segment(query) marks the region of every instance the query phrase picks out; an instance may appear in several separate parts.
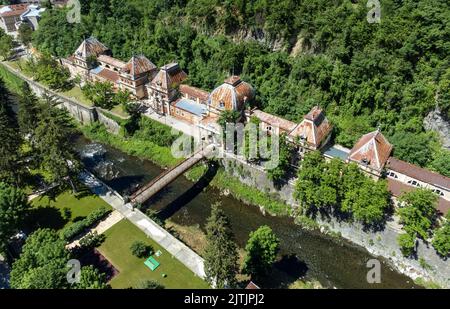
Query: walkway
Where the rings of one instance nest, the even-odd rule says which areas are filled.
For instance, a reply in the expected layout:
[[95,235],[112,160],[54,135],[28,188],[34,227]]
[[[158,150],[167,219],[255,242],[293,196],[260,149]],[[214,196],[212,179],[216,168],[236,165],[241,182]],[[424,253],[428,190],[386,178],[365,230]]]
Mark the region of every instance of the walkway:
[[153,221],[140,211],[136,209],[133,210],[132,205],[124,203],[122,197],[116,192],[109,188],[94,176],[88,172],[83,172],[80,177],[81,181],[90,188],[90,190],[101,198],[119,212],[122,216],[126,218],[144,232],[149,237],[155,241],[176,258],[188,268],[201,278],[205,278],[204,265],[204,261],[200,256]]
[[147,109],[149,110],[143,115],[154,120],[160,123],[171,127],[183,133],[193,137],[197,140],[200,136],[200,132],[198,127],[182,121],[168,115],[164,116],[158,114],[151,109]]
[[94,227],[87,232],[85,233],[76,240],[67,245],[66,248],[70,249],[79,245],[79,241],[86,235],[90,233],[97,233],[98,235],[102,234],[117,223],[121,221],[124,217],[123,216],[119,211],[116,210],[111,213],[103,220]]

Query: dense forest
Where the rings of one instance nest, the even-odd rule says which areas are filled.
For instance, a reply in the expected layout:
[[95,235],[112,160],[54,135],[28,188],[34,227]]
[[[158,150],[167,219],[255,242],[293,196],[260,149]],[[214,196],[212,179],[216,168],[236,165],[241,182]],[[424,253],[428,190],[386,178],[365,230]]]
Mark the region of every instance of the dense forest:
[[42,18],[39,30],[33,34],[34,45],[41,51],[62,57],[71,54],[83,39],[93,35],[111,48],[115,57],[126,60],[134,53],[143,53],[158,66],[176,60],[189,74],[189,84],[209,90],[213,89],[229,74],[239,74],[256,88],[257,96],[254,104],[266,111],[298,122],[315,104],[323,107],[334,124],[336,142],[349,147],[364,133],[379,127],[395,146],[395,155],[411,162],[437,170],[444,174],[450,175],[450,153],[441,149],[436,134],[423,130],[423,118],[438,105],[446,117],[450,119],[450,41],[450,4],[443,0],[387,0],[381,1],[381,23],[370,23],[366,20],[369,9],[366,0],[282,0],[278,1],[264,0],[114,0],[94,1],[82,0],[81,4],[82,14],[81,23],[67,23],[67,10],[48,10]]

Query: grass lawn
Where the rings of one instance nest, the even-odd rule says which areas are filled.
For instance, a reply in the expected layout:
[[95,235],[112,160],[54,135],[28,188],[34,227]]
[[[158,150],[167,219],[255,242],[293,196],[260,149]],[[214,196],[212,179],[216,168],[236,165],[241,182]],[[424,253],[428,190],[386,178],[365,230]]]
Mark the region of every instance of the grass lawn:
[[93,106],[93,104],[89,99],[85,97],[82,91],[78,86],[74,86],[73,88],[67,91],[61,92],[60,93],[65,96],[79,102],[84,105],[89,107]]
[[130,115],[123,109],[122,105],[118,104],[120,105],[117,105],[109,111],[112,112],[110,113],[116,114],[123,117],[129,117]]
[[[61,229],[69,224],[84,218],[94,210],[99,208],[102,206],[112,209],[112,207],[95,195],[91,193],[86,187],[79,189],[78,193],[74,196],[71,190],[65,191],[54,196],[47,194],[33,199],[31,203],[33,208],[31,212],[28,225],[32,230],[39,227],[43,228],[48,227],[48,228]],[[64,212],[64,208],[70,209],[70,217],[65,217]]]
[[[156,280],[167,288],[182,288],[186,289],[193,288],[208,288],[208,284],[193,273],[169,253],[161,247],[125,218],[105,232],[106,240],[98,249],[120,273],[109,282],[113,288],[125,288],[138,286],[140,282],[147,280]],[[143,241],[152,246],[155,252],[159,250],[163,253],[161,256],[154,258],[161,264],[156,270],[152,271],[144,265],[145,259],[140,259],[132,255],[130,249],[131,244],[136,240]],[[162,274],[167,274],[166,278],[162,278]]]

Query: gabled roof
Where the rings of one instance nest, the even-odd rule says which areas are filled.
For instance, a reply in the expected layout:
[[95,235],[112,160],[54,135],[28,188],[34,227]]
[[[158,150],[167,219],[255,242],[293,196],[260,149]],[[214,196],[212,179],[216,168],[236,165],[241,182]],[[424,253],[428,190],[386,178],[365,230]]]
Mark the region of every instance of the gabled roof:
[[117,72],[100,66],[96,68],[91,70],[90,72],[93,74],[97,75],[102,78],[107,80],[113,83],[115,83],[118,81],[119,77],[119,76],[118,72]]
[[296,124],[290,121],[276,116],[271,114],[266,113],[257,109],[253,111],[251,115],[256,117],[263,122],[272,126],[273,127],[277,127],[289,133],[290,132],[296,127]]
[[306,141],[308,144],[312,145],[316,148],[320,146],[323,140],[328,136],[332,129],[332,125],[331,125],[321,109],[316,105],[308,114],[304,116],[304,120],[290,132],[289,137],[299,137]]
[[151,71],[157,68],[150,60],[143,55],[139,55],[135,56],[132,56],[128,63],[123,67],[122,72],[129,74],[133,76],[137,76],[143,73],[146,73]]
[[125,64],[124,62],[120,60],[107,55],[99,55],[97,59],[99,61],[117,68],[121,68],[125,66]]
[[10,5],[0,6],[0,16],[3,17],[15,16],[19,16],[28,10],[28,4],[17,4],[15,5]]
[[246,102],[253,99],[255,95],[254,90],[251,85],[247,83],[242,81],[239,76],[232,76],[225,80],[223,84],[218,87],[211,92],[208,102],[208,104],[217,109],[224,110],[241,110]]
[[105,45],[100,42],[95,38],[91,37],[83,41],[75,52],[74,55],[81,58],[85,59],[91,56],[97,56],[107,51],[108,49]]
[[179,67],[178,63],[171,63],[160,68],[160,70],[150,83],[153,86],[160,87],[167,90],[171,89],[178,86],[182,82],[187,78],[187,74]]
[[390,157],[387,164],[388,168],[394,171],[408,176],[412,178],[432,185],[438,187],[450,190],[450,178],[439,174],[409,163],[395,158],[394,157]]
[[[391,179],[392,178],[387,178],[388,185],[388,189],[393,196],[398,197],[402,196],[403,194],[417,189],[418,188],[403,183],[397,180]],[[450,201],[448,201],[441,197],[439,197],[437,205],[437,209],[441,214],[446,215],[450,210]]]
[[179,90],[182,95],[188,95],[188,96],[193,98],[197,98],[201,101],[207,102],[206,101],[208,100],[209,94],[208,92],[198,88],[192,86],[186,85],[183,84],[182,86],[181,84]]
[[371,168],[376,170],[381,171],[385,165],[389,157],[393,147],[388,141],[381,133],[379,130],[377,130],[363,136],[355,145],[352,149],[349,155],[349,160],[364,164]]

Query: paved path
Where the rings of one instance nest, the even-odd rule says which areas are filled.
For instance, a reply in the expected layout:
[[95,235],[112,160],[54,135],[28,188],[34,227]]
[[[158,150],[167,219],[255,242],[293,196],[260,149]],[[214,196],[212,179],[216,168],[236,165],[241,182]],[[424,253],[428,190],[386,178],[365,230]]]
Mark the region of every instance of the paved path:
[[111,213],[103,220],[94,227],[80,237],[76,240],[67,245],[66,247],[70,249],[71,248],[78,246],[79,242],[80,239],[89,233],[93,233],[95,232],[98,234],[102,234],[114,225],[119,222],[124,218],[120,212],[116,210]]
[[94,176],[87,172],[83,172],[80,178],[83,183],[92,191],[115,209],[124,217],[140,229],[149,237],[160,245],[198,276],[202,278],[205,278],[204,265],[204,260],[191,249],[173,236],[140,211],[132,208],[131,204],[125,204],[121,196],[105,185]]

